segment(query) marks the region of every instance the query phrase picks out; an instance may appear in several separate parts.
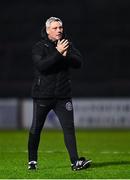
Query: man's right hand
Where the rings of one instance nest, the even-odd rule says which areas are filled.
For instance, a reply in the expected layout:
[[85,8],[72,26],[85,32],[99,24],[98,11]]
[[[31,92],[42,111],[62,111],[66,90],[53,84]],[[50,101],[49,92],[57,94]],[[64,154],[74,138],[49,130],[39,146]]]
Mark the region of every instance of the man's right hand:
[[[69,47],[69,41],[65,39],[60,40],[62,41],[58,40],[56,48],[62,55],[66,54]],[[65,52],[66,52],[66,53],[65,54]]]

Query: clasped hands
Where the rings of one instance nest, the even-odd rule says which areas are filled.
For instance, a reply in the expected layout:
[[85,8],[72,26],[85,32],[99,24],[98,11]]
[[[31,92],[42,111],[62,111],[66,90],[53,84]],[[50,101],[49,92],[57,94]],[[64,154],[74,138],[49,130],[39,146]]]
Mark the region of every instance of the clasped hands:
[[63,56],[66,56],[68,48],[69,48],[69,41],[65,39],[61,39],[63,40],[58,40],[56,48]]

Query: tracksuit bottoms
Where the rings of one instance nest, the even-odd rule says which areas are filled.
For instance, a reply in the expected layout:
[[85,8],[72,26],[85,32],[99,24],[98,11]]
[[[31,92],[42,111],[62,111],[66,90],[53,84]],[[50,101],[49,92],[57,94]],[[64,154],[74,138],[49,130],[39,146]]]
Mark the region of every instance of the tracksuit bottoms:
[[78,158],[77,148],[76,143],[75,131],[74,124],[73,109],[72,100],[70,99],[55,99],[49,98],[51,99],[33,99],[33,116],[32,125],[30,129],[28,143],[28,160],[31,161],[37,161],[38,157],[38,148],[40,140],[40,135],[46,119],[46,117],[50,110],[53,110],[56,114],[60,122],[62,129],[63,129],[64,139],[65,144],[68,151],[71,163],[74,163]]

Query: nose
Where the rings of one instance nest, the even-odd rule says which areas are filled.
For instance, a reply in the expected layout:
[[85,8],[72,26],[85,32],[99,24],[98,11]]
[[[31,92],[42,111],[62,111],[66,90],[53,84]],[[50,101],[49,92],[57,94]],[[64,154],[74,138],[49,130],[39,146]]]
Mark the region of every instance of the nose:
[[60,32],[62,31],[61,28],[58,28],[57,31]]
[[62,32],[63,30],[63,28],[62,27],[58,27],[57,30],[58,32]]

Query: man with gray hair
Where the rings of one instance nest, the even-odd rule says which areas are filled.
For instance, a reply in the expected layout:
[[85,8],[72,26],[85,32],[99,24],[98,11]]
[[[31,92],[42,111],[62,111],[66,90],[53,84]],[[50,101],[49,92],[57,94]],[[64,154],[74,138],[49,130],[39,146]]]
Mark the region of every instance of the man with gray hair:
[[29,134],[28,147],[28,161],[29,159],[28,168],[29,170],[33,170],[37,168],[37,161],[38,157],[37,153],[40,140],[41,131],[44,125],[47,114],[52,110],[54,111],[58,118],[60,122],[64,134],[64,138],[65,144],[69,154],[71,165],[72,170],[80,170],[89,167],[91,160],[87,160],[83,157],[79,158],[77,151],[75,132],[74,124],[73,111],[72,99],[71,90],[71,82],[69,72],[69,68],[80,68],[81,66],[82,58],[80,53],[65,36],[63,25],[62,21],[56,17],[51,17],[45,22],[45,27],[42,31],[42,36],[39,42],[37,42],[33,48],[32,53],[33,62],[34,66],[34,81],[32,87],[33,109],[33,119]]

